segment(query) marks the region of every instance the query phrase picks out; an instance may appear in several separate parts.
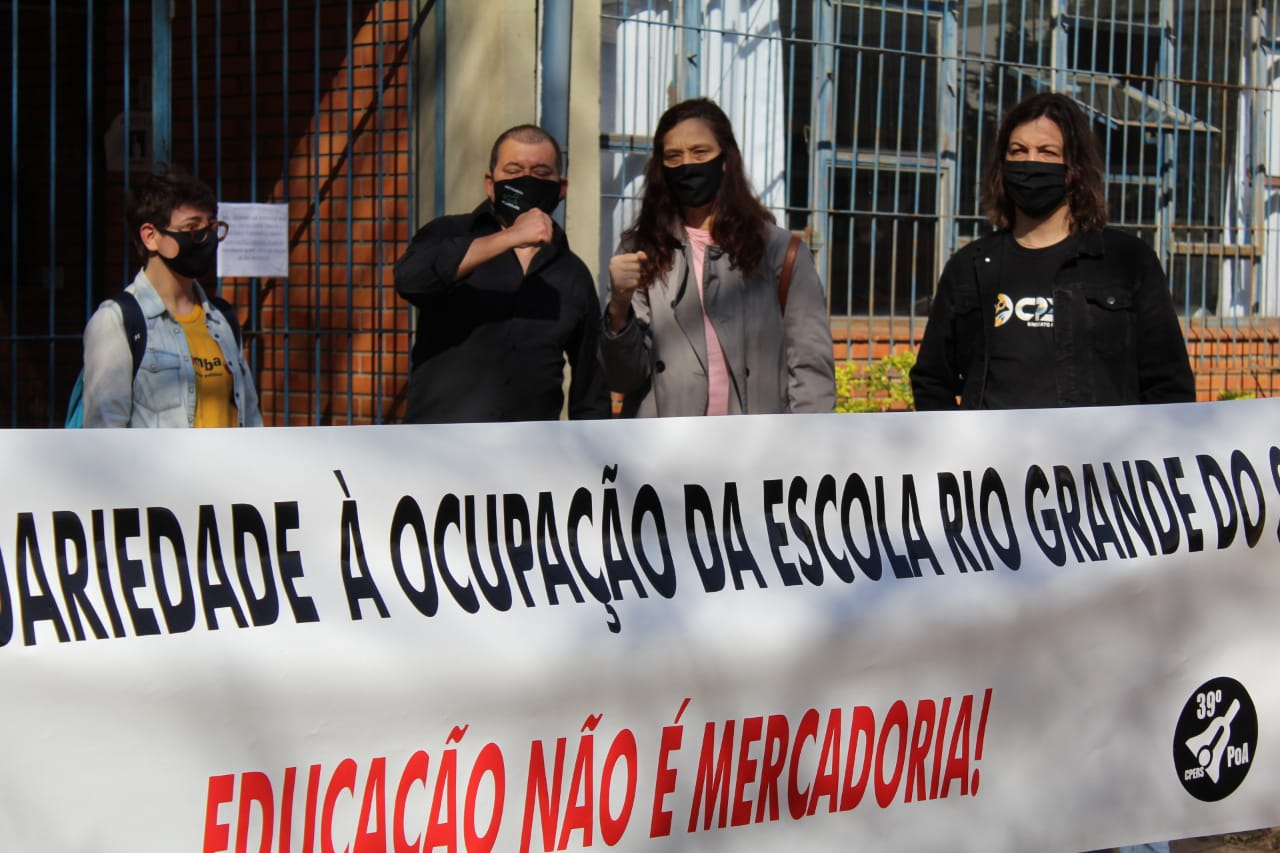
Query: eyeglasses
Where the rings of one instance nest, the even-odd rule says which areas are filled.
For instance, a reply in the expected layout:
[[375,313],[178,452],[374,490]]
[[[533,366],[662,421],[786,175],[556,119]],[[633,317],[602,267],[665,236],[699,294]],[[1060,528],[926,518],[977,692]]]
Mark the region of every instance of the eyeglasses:
[[156,226],[157,230],[171,237],[177,238],[184,235],[188,236],[197,245],[204,244],[213,236],[219,243],[225,239],[229,230],[229,226],[226,222],[214,220],[204,226],[174,231]]

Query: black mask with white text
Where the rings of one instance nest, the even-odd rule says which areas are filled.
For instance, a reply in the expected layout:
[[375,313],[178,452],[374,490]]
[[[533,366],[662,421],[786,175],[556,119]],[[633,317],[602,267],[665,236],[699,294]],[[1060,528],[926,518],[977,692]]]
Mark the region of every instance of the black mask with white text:
[[1041,217],[1056,208],[1066,195],[1066,164],[1029,161],[1006,161],[1004,165],[1003,186],[1006,195],[1021,212],[1032,217]]
[[701,207],[713,201],[718,193],[724,175],[724,152],[712,159],[701,163],[688,163],[672,167],[664,165],[662,169],[665,180],[673,198],[680,207],[687,208]]
[[506,226],[511,226],[520,215],[532,209],[539,209],[549,215],[553,213],[559,204],[561,184],[559,180],[540,178],[533,175],[524,175],[520,177],[493,182],[494,198],[492,205],[495,215]]

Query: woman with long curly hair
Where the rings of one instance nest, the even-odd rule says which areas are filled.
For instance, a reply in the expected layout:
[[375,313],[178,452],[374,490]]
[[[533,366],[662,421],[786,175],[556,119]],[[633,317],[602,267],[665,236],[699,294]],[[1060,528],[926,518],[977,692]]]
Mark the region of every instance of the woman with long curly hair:
[[1164,272],[1155,253],[1138,238],[1108,226],[1102,159],[1090,122],[1072,98],[1056,93],[1040,93],[1021,101],[1003,119],[982,188],[982,202],[988,218],[997,230],[958,250],[944,267],[911,378],[916,409],[1004,409],[1194,401],[1195,386],[1182,333]]
[[794,412],[832,412],[835,398],[833,352],[824,291],[808,248],[781,227],[753,194],[729,119],[713,101],[701,98],[678,103],[661,116],[654,135],[653,153],[646,166],[639,217],[622,235],[621,245],[609,265],[610,291],[600,349],[611,389],[624,394],[625,408],[645,417]]

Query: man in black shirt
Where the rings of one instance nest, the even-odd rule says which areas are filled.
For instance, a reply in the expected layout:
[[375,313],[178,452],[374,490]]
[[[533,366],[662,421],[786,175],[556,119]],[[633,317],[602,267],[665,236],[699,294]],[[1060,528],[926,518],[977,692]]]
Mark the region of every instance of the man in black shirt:
[[419,309],[405,423],[546,420],[559,418],[563,403],[563,367],[566,354],[571,368],[568,415],[576,419],[608,417],[609,401],[597,354],[601,310],[593,279],[585,264],[570,251],[565,234],[550,216],[565,194],[567,182],[561,175],[561,151],[553,137],[534,125],[521,125],[504,132],[495,142],[484,181],[488,200],[468,214],[439,217],[420,229],[394,268],[396,292]]

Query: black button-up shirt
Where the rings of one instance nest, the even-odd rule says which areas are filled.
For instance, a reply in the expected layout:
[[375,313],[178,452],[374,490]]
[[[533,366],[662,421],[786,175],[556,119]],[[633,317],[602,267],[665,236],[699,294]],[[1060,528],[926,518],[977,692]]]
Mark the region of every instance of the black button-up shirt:
[[563,363],[566,354],[572,370],[568,409],[571,419],[602,418],[609,415],[609,401],[597,353],[600,319],[599,299],[588,267],[570,250],[563,230],[556,224],[552,242],[540,249],[524,272],[514,251],[507,250],[460,279],[455,275],[473,240],[500,231],[487,201],[470,214],[446,216],[431,221],[416,234],[394,270],[396,292],[420,310],[412,358],[412,369],[405,423],[546,420],[559,418],[563,403]]

